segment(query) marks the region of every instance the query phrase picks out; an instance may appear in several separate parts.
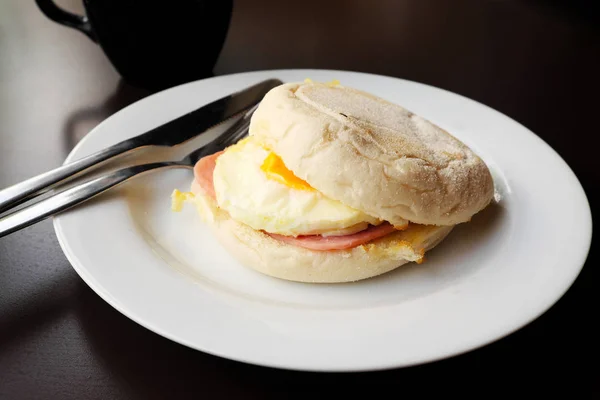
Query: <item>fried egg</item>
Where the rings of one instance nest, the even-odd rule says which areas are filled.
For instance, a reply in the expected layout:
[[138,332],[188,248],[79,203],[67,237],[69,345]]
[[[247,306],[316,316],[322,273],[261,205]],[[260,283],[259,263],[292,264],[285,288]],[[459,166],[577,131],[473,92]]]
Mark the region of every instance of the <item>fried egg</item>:
[[311,235],[315,234],[328,235],[342,235],[354,233],[366,229],[369,224],[377,225],[383,221],[327,197],[293,174],[276,154],[266,149],[255,138],[249,137],[230,147],[217,159],[213,177],[214,187],[218,206],[228,212],[233,219],[246,224],[254,229],[288,236]]

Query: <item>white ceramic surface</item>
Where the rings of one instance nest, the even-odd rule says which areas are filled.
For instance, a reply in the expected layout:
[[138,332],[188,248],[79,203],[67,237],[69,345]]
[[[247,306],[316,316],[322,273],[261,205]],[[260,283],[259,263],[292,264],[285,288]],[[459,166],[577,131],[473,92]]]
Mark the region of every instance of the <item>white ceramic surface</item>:
[[[229,93],[266,78],[275,77],[287,81],[338,79],[345,85],[363,89],[397,103],[443,127],[473,148],[490,165],[497,188],[497,202],[473,218],[472,222],[458,226],[444,242],[431,252],[423,265],[410,264],[382,276],[353,284],[313,285],[289,282],[267,277],[239,265],[219,245],[189,206],[180,213],[170,212],[170,194],[173,189],[187,190],[193,174],[188,170],[174,170],[147,175],[55,218],[55,228],[62,248],[78,274],[100,296],[125,315],[154,332],[198,350],[236,360],[267,366],[304,370],[329,371],[371,370],[412,365],[448,357],[485,345],[515,331],[543,313],[560,298],[576,278],[586,258],[591,238],[591,213],[581,185],[564,161],[543,141],[515,121],[477,102],[431,86],[388,77],[340,71],[306,70],[274,70],[222,76],[179,86],[143,99],[110,117],[87,135],[69,155],[67,162],[139,133]],[[149,160],[167,156],[176,158],[219,132],[220,128],[178,150],[147,152],[143,158]]]

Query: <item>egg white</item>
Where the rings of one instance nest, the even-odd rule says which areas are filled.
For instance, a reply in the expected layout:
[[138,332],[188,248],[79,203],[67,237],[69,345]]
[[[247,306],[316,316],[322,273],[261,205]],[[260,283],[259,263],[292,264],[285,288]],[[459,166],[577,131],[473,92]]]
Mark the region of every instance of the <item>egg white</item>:
[[325,196],[317,190],[296,189],[268,177],[261,167],[269,152],[258,143],[255,138],[249,138],[229,148],[217,160],[213,176],[215,193],[219,207],[227,211],[232,218],[248,225],[254,229],[284,235],[292,236],[318,234],[326,235],[349,234],[365,229],[369,224],[380,224],[380,220]]

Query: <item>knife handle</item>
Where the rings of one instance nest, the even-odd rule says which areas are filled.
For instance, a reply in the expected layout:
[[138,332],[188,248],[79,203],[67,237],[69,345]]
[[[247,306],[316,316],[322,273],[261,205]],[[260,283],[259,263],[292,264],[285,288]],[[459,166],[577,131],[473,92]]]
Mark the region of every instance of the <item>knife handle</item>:
[[20,204],[37,195],[48,191],[59,183],[67,182],[77,174],[85,170],[95,167],[108,160],[121,155],[139,147],[141,145],[134,140],[126,140],[85,157],[16,184],[0,191],[0,214]]

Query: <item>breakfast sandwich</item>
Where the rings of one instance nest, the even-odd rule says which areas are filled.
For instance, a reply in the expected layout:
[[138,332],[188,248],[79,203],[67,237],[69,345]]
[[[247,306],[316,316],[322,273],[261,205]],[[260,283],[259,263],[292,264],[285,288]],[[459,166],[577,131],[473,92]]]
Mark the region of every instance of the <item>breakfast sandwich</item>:
[[468,147],[443,129],[399,106],[367,93],[343,86],[336,82],[325,84],[308,80],[303,83],[287,83],[272,89],[264,98],[252,117],[247,137],[221,152],[203,158],[196,164],[190,192],[173,192],[173,206],[176,211],[184,200],[195,204],[203,221],[210,226],[220,242],[241,264],[268,275],[287,280],[316,283],[357,281],[385,273],[409,262],[422,263],[426,252],[442,241],[457,224],[468,222],[472,216],[487,206],[493,197],[493,180],[485,163]]

